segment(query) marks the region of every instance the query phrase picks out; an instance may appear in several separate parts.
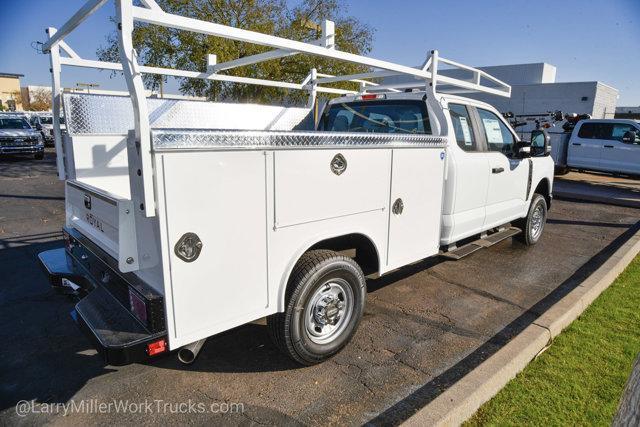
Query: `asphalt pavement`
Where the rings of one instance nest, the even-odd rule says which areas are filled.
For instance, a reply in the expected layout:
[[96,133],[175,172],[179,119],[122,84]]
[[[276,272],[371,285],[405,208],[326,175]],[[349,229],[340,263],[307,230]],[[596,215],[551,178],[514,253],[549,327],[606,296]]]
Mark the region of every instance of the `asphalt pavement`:
[[[640,210],[597,203],[555,200],[541,242],[530,249],[510,239],[457,262],[431,258],[368,282],[368,298],[364,318],[354,339],[345,350],[326,363],[302,369],[272,346],[263,321],[243,326],[209,339],[194,365],[183,366],[171,355],[150,364],[136,364],[123,367],[106,367],[69,316],[75,302],[51,291],[35,260],[38,252],[62,245],[60,229],[64,221],[64,187],[55,176],[54,155],[49,151],[44,162],[30,159],[0,159],[0,343],[0,424],[112,424],[200,424],[217,422],[234,425],[265,424],[398,424],[486,359],[583,280],[640,227]],[[26,400],[26,414],[16,414],[16,402]]]

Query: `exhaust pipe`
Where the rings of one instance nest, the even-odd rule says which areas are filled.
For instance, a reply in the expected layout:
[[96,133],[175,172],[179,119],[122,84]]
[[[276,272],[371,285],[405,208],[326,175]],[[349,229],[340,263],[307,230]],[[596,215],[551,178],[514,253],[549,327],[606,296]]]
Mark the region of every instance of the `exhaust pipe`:
[[190,364],[194,362],[206,340],[206,338],[186,345],[179,349],[178,354],[178,360],[184,364]]

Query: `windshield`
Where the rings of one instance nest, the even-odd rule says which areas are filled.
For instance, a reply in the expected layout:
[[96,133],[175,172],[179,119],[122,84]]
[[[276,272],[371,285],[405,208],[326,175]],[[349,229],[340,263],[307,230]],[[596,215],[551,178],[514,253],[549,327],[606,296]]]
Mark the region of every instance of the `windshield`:
[[31,127],[25,119],[17,118],[0,118],[0,129],[31,129]]
[[319,130],[339,132],[365,132],[388,133],[431,133],[430,125],[425,103],[421,101],[401,100],[391,101],[368,101],[333,104],[324,115]]

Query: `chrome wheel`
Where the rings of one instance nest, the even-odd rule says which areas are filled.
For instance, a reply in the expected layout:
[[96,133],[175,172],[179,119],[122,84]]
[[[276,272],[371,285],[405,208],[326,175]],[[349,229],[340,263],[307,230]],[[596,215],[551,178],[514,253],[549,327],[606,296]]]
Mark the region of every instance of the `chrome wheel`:
[[534,241],[538,239],[542,232],[544,225],[545,217],[544,208],[541,203],[537,205],[532,213],[531,220],[531,237]]
[[348,282],[343,279],[337,278],[329,280],[319,287],[317,289],[311,297],[305,308],[305,329],[310,340],[317,344],[324,344],[330,342],[342,333],[349,323],[353,312],[354,300],[353,292]]

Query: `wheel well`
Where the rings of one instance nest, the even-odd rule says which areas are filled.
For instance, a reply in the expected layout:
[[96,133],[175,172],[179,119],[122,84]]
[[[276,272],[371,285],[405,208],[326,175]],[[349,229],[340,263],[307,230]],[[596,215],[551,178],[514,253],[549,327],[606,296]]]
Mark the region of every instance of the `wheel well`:
[[544,178],[538,183],[538,184],[534,192],[535,193],[542,195],[544,197],[547,204],[547,208],[551,208],[551,196],[549,183],[548,179]]
[[373,242],[367,236],[357,233],[334,237],[323,240],[313,245],[309,250],[318,249],[326,249],[341,252],[355,260],[362,269],[364,274],[367,275],[379,272],[379,260],[377,250]]

